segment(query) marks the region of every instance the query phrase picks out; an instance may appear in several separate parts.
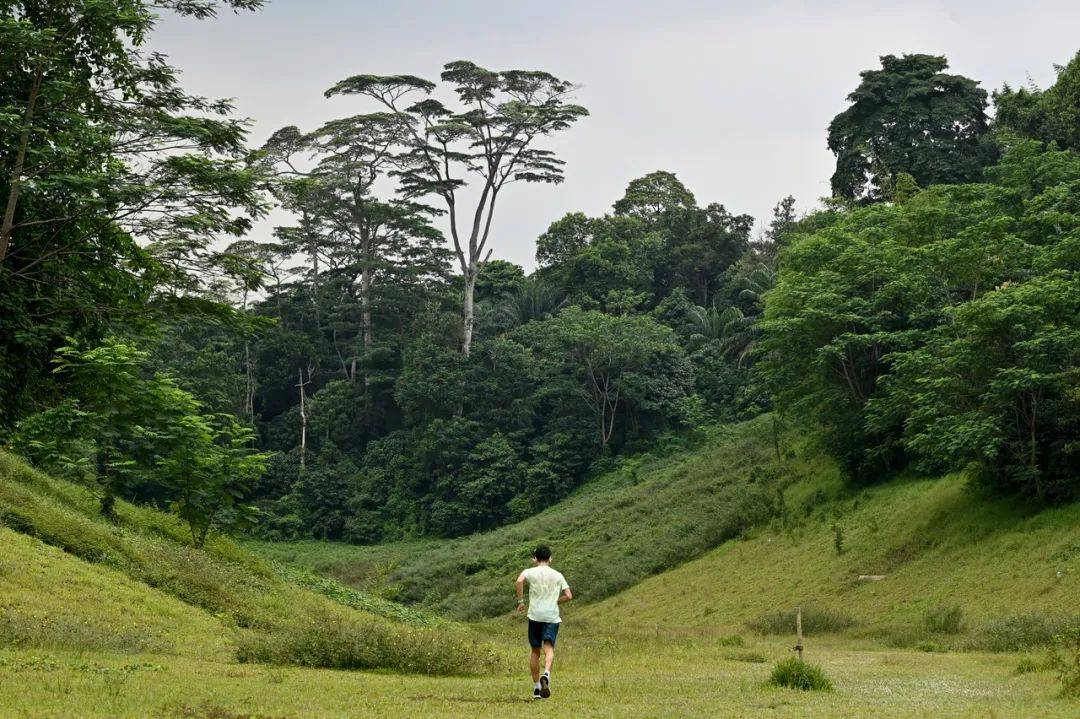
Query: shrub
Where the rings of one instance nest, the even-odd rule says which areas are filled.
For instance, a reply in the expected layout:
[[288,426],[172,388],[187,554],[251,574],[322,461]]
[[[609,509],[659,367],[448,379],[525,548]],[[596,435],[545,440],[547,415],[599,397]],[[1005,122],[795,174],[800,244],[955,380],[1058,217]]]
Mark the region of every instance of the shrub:
[[11,610],[0,610],[0,646],[22,648],[26,647],[119,652],[147,652],[162,653],[174,651],[175,647],[164,639],[147,635],[137,627],[127,631],[116,627],[96,624],[84,617],[44,616],[27,616]]
[[1020,676],[1026,674],[1046,671],[1052,668],[1047,660],[1042,660],[1031,657],[1024,657],[1018,663],[1014,671],[1014,675]]
[[405,673],[420,673],[442,675],[476,674],[491,670],[498,660],[490,651],[485,651],[473,643],[446,633],[419,629],[405,629],[379,621],[365,621],[345,613],[317,610],[308,617],[283,631],[269,632],[244,631],[237,638],[236,658],[241,662],[277,664],[348,670],[383,668]]
[[805,691],[832,691],[834,685],[819,666],[807,663],[794,657],[777,663],[774,667],[769,683],[774,686],[783,687]]
[[963,609],[957,604],[940,604],[927,609],[924,615],[925,626],[930,633],[943,634],[959,634],[963,627]]
[[1065,620],[1052,618],[1039,614],[1027,614],[1006,616],[987,621],[974,633],[965,645],[967,649],[997,652],[1023,651],[1052,645],[1055,636],[1061,633],[1068,626]]
[[1055,670],[1062,685],[1062,694],[1067,697],[1080,697],[1080,621],[1073,620],[1054,640],[1055,650],[1051,653],[1048,663],[1049,668]]
[[[836,610],[807,607],[802,608],[802,624],[804,633],[838,633],[854,627],[857,623],[851,616]],[[763,614],[747,623],[748,628],[762,635],[775,635],[794,634],[796,629],[796,610],[787,610]]]

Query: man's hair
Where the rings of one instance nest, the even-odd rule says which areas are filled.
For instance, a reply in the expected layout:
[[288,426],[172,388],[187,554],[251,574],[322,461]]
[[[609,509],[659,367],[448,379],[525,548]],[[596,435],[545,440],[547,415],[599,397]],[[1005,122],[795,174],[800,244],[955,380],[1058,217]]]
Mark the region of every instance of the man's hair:
[[539,545],[535,550],[533,555],[536,560],[541,561],[549,561],[551,557],[551,549],[546,545]]

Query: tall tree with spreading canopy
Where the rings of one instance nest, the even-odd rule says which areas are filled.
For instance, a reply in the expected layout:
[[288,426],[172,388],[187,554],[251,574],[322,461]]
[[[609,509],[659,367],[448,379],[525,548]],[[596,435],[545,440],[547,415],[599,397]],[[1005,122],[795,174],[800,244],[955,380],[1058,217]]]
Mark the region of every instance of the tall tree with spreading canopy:
[[[313,261],[311,272],[314,289],[318,290],[318,262],[322,257],[340,293],[336,314],[350,314],[355,308],[360,319],[359,346],[350,351],[346,374],[355,379],[359,354],[370,352],[376,343],[373,316],[374,287],[378,274],[406,270],[430,271],[439,261],[435,247],[443,237],[429,222],[433,209],[408,200],[385,201],[378,196],[376,184],[386,180],[389,173],[401,169],[403,162],[397,149],[407,140],[405,125],[392,113],[375,113],[332,120],[306,136],[291,127],[278,131],[264,149],[268,161],[277,168],[277,194],[285,199],[288,207],[301,218],[295,227],[278,228],[279,236],[295,239],[285,244],[286,251],[297,250],[309,254]],[[291,157],[297,150],[310,156],[316,162],[309,172],[298,170]]]
[[988,135],[987,94],[972,78],[946,73],[949,64],[944,56],[909,54],[899,57],[888,55],[881,57],[881,69],[862,71],[860,84],[847,98],[852,105],[832,119],[828,129],[828,147],[837,156],[836,168],[831,180],[833,196],[873,203],[891,198],[895,181],[901,173],[909,173],[919,186],[977,181],[984,167],[994,160],[995,148]]
[[[475,285],[481,269],[492,253],[488,245],[497,199],[504,186],[515,181],[557,183],[563,181],[563,163],[554,152],[534,146],[538,139],[566,129],[588,112],[585,108],[570,102],[573,85],[546,72],[521,70],[491,71],[466,60],[445,64],[441,79],[455,90],[461,105],[456,111],[431,95],[438,85],[413,75],[357,75],[343,80],[328,90],[326,96],[359,95],[372,98],[401,121],[408,134],[402,155],[404,166],[397,172],[403,196],[408,200],[435,194],[441,197],[447,208],[450,234],[464,280],[461,348],[468,356],[473,337]],[[481,188],[471,212],[459,205],[461,191],[468,183],[467,174],[478,175]]]

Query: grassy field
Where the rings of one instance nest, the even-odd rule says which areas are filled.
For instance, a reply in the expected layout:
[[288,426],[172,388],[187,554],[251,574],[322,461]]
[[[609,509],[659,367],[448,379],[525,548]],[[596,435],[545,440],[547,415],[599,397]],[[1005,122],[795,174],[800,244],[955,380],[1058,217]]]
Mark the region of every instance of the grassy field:
[[[1076,717],[1080,700],[1062,698],[1056,674],[1046,669],[1047,636],[1080,611],[1080,505],[1038,512],[974,494],[963,477],[902,477],[852,494],[806,436],[787,439],[784,461],[777,463],[764,420],[722,430],[696,450],[630,459],[556,507],[519,525],[460,540],[360,548],[314,543],[256,547],[262,558],[221,537],[201,551],[186,545],[182,526],[166,514],[122,504],[115,524],[100,520],[87,490],[40,475],[0,453],[0,718],[115,717],[245,718],[570,716],[577,717],[1048,717]],[[530,707],[522,619],[506,615],[512,577],[536,540],[550,541],[580,600],[565,606],[552,699]],[[807,659],[823,668],[835,690],[809,693],[767,685],[773,663],[791,656],[793,622],[785,613],[798,603],[806,608]],[[475,601],[490,618],[465,626],[387,599],[413,593],[425,607],[441,610]],[[353,582],[350,587],[312,573],[313,569]]]
[[935,654],[861,649],[822,639],[808,657],[821,664],[837,686],[832,693],[809,693],[766,686],[772,661],[790,654],[790,641],[756,639],[738,650],[700,639],[673,639],[662,634],[645,639],[611,635],[584,637],[568,624],[554,676],[552,699],[537,703],[528,698],[530,684],[522,676],[502,673],[484,677],[431,677],[242,665],[178,657],[0,651],[0,715],[7,717],[177,717],[201,719],[355,717],[491,717],[526,716],[615,717],[876,717],[889,719],[975,717],[1067,719],[1076,716],[1080,702],[1059,699],[1052,675],[1042,672],[1016,675],[1017,656],[998,654]]

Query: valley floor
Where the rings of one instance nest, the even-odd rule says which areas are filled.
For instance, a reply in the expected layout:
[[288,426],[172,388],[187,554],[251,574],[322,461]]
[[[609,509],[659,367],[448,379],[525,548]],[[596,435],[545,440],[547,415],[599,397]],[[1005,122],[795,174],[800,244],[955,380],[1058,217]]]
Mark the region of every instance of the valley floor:
[[[765,686],[772,664],[792,651],[788,640],[748,640],[744,647],[727,647],[708,635],[685,639],[666,634],[580,636],[569,622],[561,640],[551,699],[533,704],[527,676],[505,673],[492,677],[438,678],[380,673],[327,671],[214,662],[173,656],[0,650],[0,714],[4,717],[179,717],[199,719],[354,717],[494,717],[527,716],[596,717],[923,717],[938,719],[950,717],[1077,717],[1080,701],[1058,698],[1056,682],[1049,673],[1015,674],[1020,655],[876,650],[851,640],[809,639],[807,659],[820,664],[837,685],[832,693],[807,693]],[[517,653],[520,645],[507,634],[509,620],[492,629],[500,646]]]

